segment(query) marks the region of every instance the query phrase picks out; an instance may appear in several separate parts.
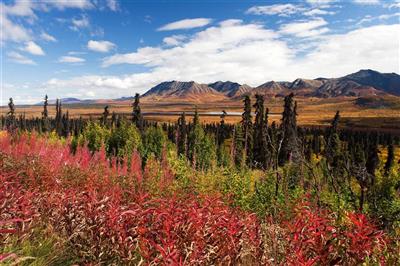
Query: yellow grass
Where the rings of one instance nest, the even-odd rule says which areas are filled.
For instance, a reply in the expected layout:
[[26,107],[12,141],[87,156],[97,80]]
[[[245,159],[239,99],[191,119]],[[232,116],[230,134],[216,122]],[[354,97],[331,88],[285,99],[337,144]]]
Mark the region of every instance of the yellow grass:
[[[340,109],[342,120],[342,126],[355,127],[364,127],[387,130],[395,130],[400,132],[400,109],[370,109],[362,108],[354,104],[354,98],[333,98],[329,99],[309,98],[298,98],[298,123],[301,125],[329,125],[330,121],[333,117],[336,111]],[[141,104],[142,112],[172,112],[193,111],[196,105],[199,112],[222,111],[222,110],[238,112],[242,112],[243,105],[241,101],[230,101],[204,103],[186,102],[179,103],[175,102],[155,102],[143,101]],[[106,104],[79,105],[64,105],[63,110],[65,113],[68,109],[70,117],[87,117],[91,116],[96,117],[100,116]],[[265,105],[270,109],[270,113],[275,114],[270,116],[270,121],[279,121],[282,110],[283,102],[283,98],[272,98],[266,100]],[[41,116],[42,106],[16,106],[17,114],[25,113],[26,117]],[[132,112],[130,102],[117,104],[109,104],[111,112],[128,115]],[[150,120],[174,122],[178,119],[178,115],[152,115],[145,118]],[[204,122],[217,122],[220,120],[219,116],[202,115],[200,119]],[[240,122],[241,116],[229,116],[225,119],[229,123]],[[55,106],[49,106],[49,114],[54,117],[55,111]],[[7,111],[7,107],[2,107],[0,112],[4,115]]]

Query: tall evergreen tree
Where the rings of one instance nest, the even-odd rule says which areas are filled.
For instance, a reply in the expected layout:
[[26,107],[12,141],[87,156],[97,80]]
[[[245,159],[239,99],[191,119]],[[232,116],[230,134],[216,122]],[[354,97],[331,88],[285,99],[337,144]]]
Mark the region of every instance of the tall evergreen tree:
[[102,115],[102,119],[101,121],[103,125],[106,125],[107,123],[108,117],[110,113],[108,109],[109,109],[109,106],[108,105],[104,107],[104,110]]
[[279,164],[282,165],[288,161],[295,161],[299,160],[301,155],[298,140],[297,131],[296,108],[297,104],[293,100],[295,94],[291,93],[284,98],[284,110],[282,114],[282,121],[280,130],[281,134],[281,146],[279,154]]
[[341,154],[340,147],[340,141],[338,133],[338,125],[340,117],[340,115],[339,111],[337,111],[332,121],[331,126],[328,130],[326,137],[325,153],[328,163],[334,167],[337,167],[338,165],[339,158]]
[[198,110],[196,106],[193,121],[192,126],[191,124],[190,132],[188,136],[188,155],[189,159],[192,164],[193,167],[197,166],[196,165],[196,158],[199,151],[199,145],[200,141],[204,134],[203,128],[201,127],[199,117]]
[[385,163],[384,169],[386,177],[387,176],[388,176],[394,164],[394,147],[392,138],[390,138],[389,143],[387,149],[387,159]]
[[370,144],[368,150],[368,154],[365,166],[368,173],[373,177],[372,182],[373,180],[372,184],[374,184],[375,178],[375,172],[379,164],[379,158],[378,153],[379,153],[377,140],[373,138],[370,140]]
[[318,133],[314,133],[313,135],[312,144],[312,148],[313,152],[317,157],[317,159],[321,150],[320,149],[320,137]]
[[9,102],[8,104],[9,110],[7,114],[9,118],[14,119],[15,117],[15,106],[13,100],[13,98],[9,98]]
[[217,142],[218,146],[222,145],[226,137],[227,133],[226,131],[225,118],[227,114],[225,110],[223,110],[220,116],[221,119],[217,130]]
[[61,100],[57,99],[56,102],[56,115],[55,119],[56,127],[56,131],[61,137],[62,133],[62,111]]
[[140,105],[140,94],[136,92],[134,102],[133,104],[132,121],[136,126],[138,128],[140,132],[143,132],[144,124],[143,116],[142,115]]
[[42,116],[41,125],[41,129],[45,132],[49,131],[50,127],[48,117],[48,97],[46,93],[44,100]]
[[256,101],[253,107],[255,108],[255,120],[253,128],[253,144],[252,161],[254,166],[264,168],[266,167],[266,150],[267,152],[266,146],[265,125],[264,114],[265,116],[264,109],[264,97],[261,95],[256,95]]
[[48,104],[48,97],[46,93],[44,100],[43,108],[42,117],[43,119],[47,119],[48,117],[48,108],[47,110]]
[[251,101],[250,96],[246,95],[243,100],[244,106],[244,111],[242,114],[242,119],[241,123],[242,127],[242,131],[244,136],[244,146],[245,162],[247,163],[251,162],[252,141],[252,130],[253,124],[252,120],[251,107]]
[[233,129],[233,136],[231,150],[231,154],[232,160],[237,167],[239,168],[243,167],[244,159],[245,156],[243,146],[244,142],[244,138],[243,134],[242,127],[240,124],[236,124]]
[[182,112],[182,113],[179,119],[178,120],[178,129],[177,140],[178,154],[181,155],[187,156],[187,129],[185,112]]

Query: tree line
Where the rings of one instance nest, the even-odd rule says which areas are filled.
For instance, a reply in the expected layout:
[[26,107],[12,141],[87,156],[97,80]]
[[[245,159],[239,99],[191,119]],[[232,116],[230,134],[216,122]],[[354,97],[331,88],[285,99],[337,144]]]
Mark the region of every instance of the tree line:
[[[281,170],[289,165],[301,173],[313,174],[315,161],[323,166],[331,188],[339,194],[344,194],[354,198],[354,202],[361,211],[366,201],[377,200],[377,194],[370,194],[376,189],[377,179],[376,175],[379,164],[384,163],[384,175],[388,177],[396,162],[394,154],[400,137],[374,131],[357,131],[338,127],[341,119],[339,110],[333,118],[330,126],[326,128],[310,127],[299,127],[297,123],[298,109],[293,93],[284,98],[282,117],[279,123],[269,121],[269,108],[265,106],[264,96],[255,94],[255,102],[248,96],[243,97],[243,111],[240,123],[230,124],[224,122],[227,114],[224,110],[218,123],[200,123],[199,114],[196,107],[193,118],[189,120],[183,111],[175,123],[159,123],[145,120],[140,108],[140,95],[136,93],[132,106],[132,112],[130,118],[111,112],[106,105],[100,118],[70,118],[68,111],[63,112],[61,99],[55,102],[56,114],[50,118],[48,110],[49,106],[47,94],[44,99],[42,115],[36,118],[27,118],[23,115],[16,116],[16,109],[11,97],[8,105],[9,109],[7,115],[1,117],[1,127],[12,132],[20,130],[35,131],[42,133],[54,133],[62,137],[72,137],[75,147],[84,142],[93,150],[98,150],[107,138],[107,150],[110,155],[117,156],[131,152],[135,149],[140,149],[145,162],[147,157],[154,153],[159,158],[167,140],[174,145],[179,156],[185,159],[195,169],[205,171],[215,162],[220,166],[253,169],[259,169],[273,173],[275,177],[275,196],[282,188],[282,184],[313,186],[309,181],[305,182],[300,175],[296,175],[285,181]],[[352,180],[356,181],[360,188],[360,195],[356,196],[351,184]],[[386,148],[387,156],[385,162],[380,162],[379,155]],[[400,184],[395,183],[393,188],[400,191]]]

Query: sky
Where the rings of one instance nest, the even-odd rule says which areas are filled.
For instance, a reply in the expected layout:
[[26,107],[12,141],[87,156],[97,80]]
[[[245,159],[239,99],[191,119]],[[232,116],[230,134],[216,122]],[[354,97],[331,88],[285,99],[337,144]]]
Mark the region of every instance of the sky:
[[47,93],[50,99],[72,97],[83,99],[110,99],[142,93],[161,82],[175,80],[205,83],[228,80],[252,86],[256,86],[271,80],[280,81],[292,81],[297,78],[339,77],[364,69],[399,73],[400,33],[400,0],[346,0],[246,1],[232,0],[200,1],[90,0],[16,1],[0,0],[0,11],[1,85],[0,104],[6,104],[11,96],[16,104],[38,103]]

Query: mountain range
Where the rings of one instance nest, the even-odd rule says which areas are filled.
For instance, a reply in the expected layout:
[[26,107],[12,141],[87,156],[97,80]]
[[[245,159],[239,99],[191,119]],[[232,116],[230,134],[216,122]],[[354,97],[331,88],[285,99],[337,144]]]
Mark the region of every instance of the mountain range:
[[208,84],[200,84],[193,81],[188,82],[174,81],[163,82],[152,88],[143,95],[144,99],[160,101],[161,100],[196,100],[198,101],[211,100],[237,99],[247,95],[261,94],[267,97],[282,97],[290,93],[302,97],[316,97],[320,98],[343,97],[349,96],[354,97],[396,95],[400,97],[400,75],[393,73],[382,73],[369,69],[363,70],[338,78],[326,78],[308,79],[298,78],[292,82],[282,81],[269,81],[256,87],[252,87],[245,84],[241,84],[230,81],[219,81]]
[[[230,81],[218,81],[213,83],[205,84],[197,83],[193,81],[186,82],[178,81],[169,81],[163,82],[151,88],[142,96],[145,101],[190,101],[201,102],[231,100],[239,100],[245,95],[253,96],[259,94],[269,97],[283,97],[291,92],[298,97],[315,97],[319,98],[350,97],[400,96],[400,75],[393,73],[382,73],[373,70],[367,69],[338,78],[324,78],[310,79],[298,78],[292,82],[284,81],[269,81],[258,86],[252,87],[248,85]],[[107,100],[82,100],[75,98],[67,98],[61,99],[63,104],[77,104],[81,103],[85,104],[98,103],[120,103],[132,101],[133,97],[122,97],[117,99]],[[49,101],[50,105],[56,101]]]

